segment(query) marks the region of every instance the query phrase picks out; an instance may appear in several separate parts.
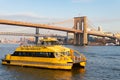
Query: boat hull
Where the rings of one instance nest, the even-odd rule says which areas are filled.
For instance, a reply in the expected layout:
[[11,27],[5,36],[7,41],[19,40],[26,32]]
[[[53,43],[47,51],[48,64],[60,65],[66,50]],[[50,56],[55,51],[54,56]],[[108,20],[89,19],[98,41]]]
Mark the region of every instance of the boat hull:
[[84,61],[76,63],[75,64],[74,62],[73,67],[80,67],[84,68],[86,66],[86,62]]
[[73,63],[69,63],[63,64],[59,63],[55,63],[41,62],[37,62],[23,61],[18,61],[10,60],[12,61],[8,60],[2,60],[2,64],[5,65],[9,65],[20,66],[25,67],[23,66],[28,67],[34,67],[43,68],[56,69],[60,69],[71,70],[73,65]]

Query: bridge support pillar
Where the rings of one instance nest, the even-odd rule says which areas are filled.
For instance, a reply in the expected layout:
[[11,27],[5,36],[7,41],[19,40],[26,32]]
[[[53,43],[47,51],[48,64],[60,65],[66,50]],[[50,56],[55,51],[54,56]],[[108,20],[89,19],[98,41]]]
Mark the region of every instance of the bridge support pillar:
[[116,45],[120,45],[120,40],[116,39],[115,38],[115,43]]
[[88,43],[88,38],[87,27],[88,29],[87,22],[87,17],[83,17],[83,29],[84,27],[83,32],[83,41],[82,45],[87,45]]
[[68,44],[68,40],[69,34],[68,36],[69,32],[67,32],[66,37],[67,35],[66,40],[67,45]]
[[85,16],[81,17],[75,17],[74,20],[74,29],[83,31],[83,33],[74,33],[74,43],[75,45],[79,45],[83,46],[88,44],[88,39],[87,26],[87,17]]
[[74,33],[74,45],[80,45],[80,34],[78,33]]
[[118,44],[120,47],[120,41],[119,39],[119,44]]
[[[39,38],[38,36],[35,36],[35,43],[37,46]],[[39,33],[39,28],[36,28],[36,35],[40,34]]]
[[105,45],[106,43],[106,37],[103,37],[102,40],[102,44]]

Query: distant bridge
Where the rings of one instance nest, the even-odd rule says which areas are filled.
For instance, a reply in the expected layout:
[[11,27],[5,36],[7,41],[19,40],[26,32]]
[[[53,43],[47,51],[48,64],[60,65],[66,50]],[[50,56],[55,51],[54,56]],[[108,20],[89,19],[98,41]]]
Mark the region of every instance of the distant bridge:
[[66,36],[60,35],[47,34],[38,34],[26,33],[22,33],[10,32],[0,32],[0,35],[4,35],[13,36],[33,36],[37,37],[35,36],[40,37],[53,37],[62,38],[66,38]]

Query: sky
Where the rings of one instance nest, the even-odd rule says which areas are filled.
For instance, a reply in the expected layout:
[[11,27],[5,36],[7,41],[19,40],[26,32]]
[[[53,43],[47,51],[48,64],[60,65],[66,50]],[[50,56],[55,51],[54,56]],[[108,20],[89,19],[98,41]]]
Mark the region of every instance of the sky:
[[[99,25],[105,32],[119,32],[120,34],[120,0],[0,0],[0,19],[4,19],[19,20],[32,22],[43,23],[48,23],[48,21],[54,22],[55,21],[60,21],[69,19],[73,19],[74,17],[83,16],[87,16],[88,20],[95,26],[96,29]],[[22,29],[17,27],[16,30],[14,27],[9,28],[5,26],[1,25],[0,26],[0,31],[25,31],[29,29],[27,28],[22,28]]]

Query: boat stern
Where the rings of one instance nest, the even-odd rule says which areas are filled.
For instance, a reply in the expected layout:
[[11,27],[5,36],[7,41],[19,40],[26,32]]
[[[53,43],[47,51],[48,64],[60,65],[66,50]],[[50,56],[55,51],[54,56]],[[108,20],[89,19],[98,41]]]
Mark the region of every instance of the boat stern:
[[3,65],[10,64],[10,59],[11,55],[9,54],[7,54],[3,60],[2,58],[2,63]]
[[80,66],[83,67],[87,66],[86,65],[86,62],[80,62]]
[[85,56],[85,55],[82,54],[77,51],[74,51],[74,54],[72,58],[73,62],[73,66],[76,67],[76,66],[79,67],[83,67],[83,69],[86,65],[86,62],[87,60]]

